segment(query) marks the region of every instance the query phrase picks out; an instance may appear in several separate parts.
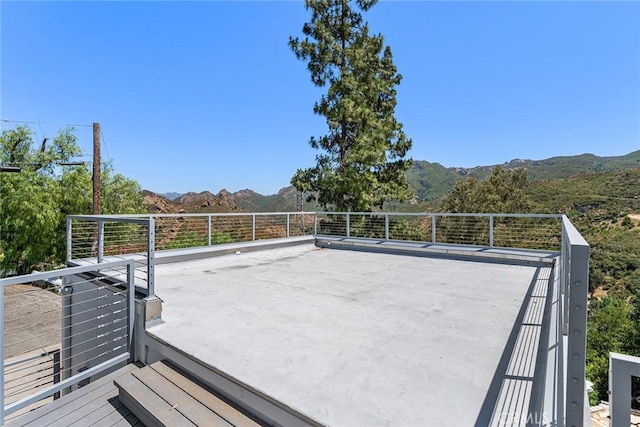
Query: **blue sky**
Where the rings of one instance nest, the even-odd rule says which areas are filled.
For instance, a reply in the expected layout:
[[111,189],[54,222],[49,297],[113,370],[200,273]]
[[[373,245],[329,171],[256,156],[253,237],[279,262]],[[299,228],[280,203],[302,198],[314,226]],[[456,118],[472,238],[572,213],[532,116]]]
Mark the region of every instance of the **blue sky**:
[[[309,137],[325,133],[324,120],[311,111],[322,91],[312,85],[304,62],[297,61],[287,44],[290,35],[298,36],[309,15],[301,1],[221,2],[1,2],[0,119],[30,121],[37,136],[52,136],[65,124],[101,123],[104,140],[103,158],[112,160],[116,170],[137,181],[146,189],[159,192],[213,191],[249,188],[268,195],[287,185],[296,169],[313,165],[316,152],[308,146]],[[382,1],[364,15],[372,31],[383,33],[394,54],[395,63],[404,78],[398,89],[397,116],[414,142],[411,157],[452,166],[471,166],[501,163],[514,158],[536,159],[589,152],[599,155],[621,155],[640,149],[640,2],[518,1],[479,2]],[[91,160],[91,127],[77,127],[79,142]],[[16,124],[0,122],[3,130]]]

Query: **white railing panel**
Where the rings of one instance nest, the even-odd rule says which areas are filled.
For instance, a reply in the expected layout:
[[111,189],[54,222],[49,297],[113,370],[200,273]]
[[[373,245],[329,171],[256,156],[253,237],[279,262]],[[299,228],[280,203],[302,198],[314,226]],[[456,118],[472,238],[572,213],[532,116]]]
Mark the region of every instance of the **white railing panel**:
[[[61,393],[65,393],[90,376],[96,375],[117,363],[128,360],[132,354],[133,317],[134,313],[134,263],[131,259],[94,265],[69,268],[0,279],[0,353],[4,366],[0,371],[0,424],[6,420],[6,416],[29,407],[46,398],[57,398]],[[122,281],[113,280],[123,268],[125,272]]]

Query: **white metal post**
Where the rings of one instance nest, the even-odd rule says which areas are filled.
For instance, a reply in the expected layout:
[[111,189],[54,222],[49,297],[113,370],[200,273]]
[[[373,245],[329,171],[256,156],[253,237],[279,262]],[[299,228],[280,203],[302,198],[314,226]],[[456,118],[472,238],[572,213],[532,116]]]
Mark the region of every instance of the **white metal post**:
[[494,219],[493,215],[489,215],[489,247],[493,247],[494,245]]
[[255,241],[256,239],[256,215],[254,214],[252,214],[252,241]]
[[385,218],[384,216],[385,222],[385,240],[389,240],[389,219],[388,214],[385,214]]
[[350,237],[350,215],[348,212],[346,215],[346,237]]
[[432,221],[432,236],[431,243],[435,244],[436,242],[436,215],[434,214],[433,213],[431,217]]
[[313,232],[314,236],[317,235],[317,213],[314,213],[313,220]]
[[212,238],[212,232],[211,215],[208,215],[207,218],[207,246],[211,246]]
[[154,284],[155,277],[154,273],[155,261],[155,221],[153,217],[149,217],[147,224],[148,230],[147,253],[147,283],[148,291],[147,298],[155,298],[155,282]]
[[135,261],[131,260],[126,266],[127,272],[127,282],[128,314],[129,329],[128,332],[128,351],[130,355],[129,363],[135,361],[135,348],[133,338],[135,323]]
[[98,220],[98,241],[97,256],[97,260],[98,264],[103,262],[104,252],[104,221],[100,220]]
[[631,406],[630,401],[632,390],[632,385],[631,376],[640,377],[640,358],[632,356],[615,353],[610,353],[609,360],[609,387],[610,391],[609,400],[610,407],[609,411],[610,415],[610,427],[625,427],[631,425]]
[[72,219],[69,215],[66,218],[66,257],[67,265],[71,259],[72,255]]
[[287,213],[286,216],[286,237],[289,238],[290,236],[290,213]]
[[5,393],[4,374],[4,363],[5,359],[4,354],[5,341],[4,328],[4,285],[0,285],[0,361],[2,361],[2,369],[0,369],[0,425],[4,425],[4,397]]
[[569,303],[568,312],[569,327],[567,351],[566,414],[566,425],[570,427],[582,427],[584,423],[585,393],[586,349],[587,303],[589,260],[589,246],[571,224],[569,238],[571,259],[570,264]]

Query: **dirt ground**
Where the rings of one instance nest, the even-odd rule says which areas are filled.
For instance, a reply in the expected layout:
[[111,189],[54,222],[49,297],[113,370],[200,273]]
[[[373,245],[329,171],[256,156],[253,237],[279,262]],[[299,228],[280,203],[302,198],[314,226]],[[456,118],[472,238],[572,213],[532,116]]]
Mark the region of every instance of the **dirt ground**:
[[61,297],[53,292],[29,285],[15,285],[5,287],[4,316],[5,314],[5,359],[18,355],[53,345],[59,345],[61,338]]

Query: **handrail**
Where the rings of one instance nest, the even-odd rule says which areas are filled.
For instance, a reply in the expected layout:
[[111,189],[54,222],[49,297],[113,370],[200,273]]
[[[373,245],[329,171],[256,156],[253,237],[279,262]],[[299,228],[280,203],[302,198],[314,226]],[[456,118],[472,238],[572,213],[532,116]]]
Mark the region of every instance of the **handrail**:
[[[95,265],[79,266],[0,279],[0,358],[3,362],[3,369],[0,369],[0,425],[4,424],[5,416],[24,408],[35,402],[58,393],[94,375],[101,373],[115,365],[130,360],[133,354],[134,303],[135,283],[135,265],[133,260],[124,259]],[[4,289],[8,286],[49,280],[53,278],[63,278],[63,285],[59,290],[62,300],[60,307],[62,341],[58,344],[63,354],[58,360],[64,364],[64,369],[53,373],[48,380],[51,385],[35,390],[26,396],[14,395],[18,400],[5,404],[5,368],[27,361],[31,358],[23,358],[18,361],[5,365],[5,328]],[[119,283],[126,284],[126,292],[114,292],[99,282],[105,277],[104,270],[126,269],[126,277]],[[99,307],[91,310],[84,310],[79,305],[99,301]],[[24,375],[28,374],[28,368],[20,368]],[[81,373],[79,368],[84,366],[88,368]],[[71,332],[71,326],[78,329]],[[60,373],[64,374],[63,378],[59,377]]]
[[590,246],[567,217],[563,215],[562,220],[563,228],[561,261],[561,287],[563,295],[563,306],[561,319],[563,332],[567,337],[567,351],[566,370],[563,396],[566,400],[560,402],[565,409],[565,420],[567,426],[583,426],[585,421],[586,390],[586,359],[587,311],[589,260]]
[[[216,233],[234,233],[235,241],[251,241],[262,239],[290,237],[295,217],[304,224],[295,232],[317,236],[340,236],[348,238],[370,238],[389,241],[416,241],[437,244],[453,244],[474,245],[493,249],[510,248],[551,251],[559,254],[559,308],[555,317],[559,334],[556,373],[556,416],[558,425],[581,425],[584,418],[586,323],[589,245],[565,214],[457,213],[433,212],[257,212],[253,213],[193,213],[114,215],[101,216],[89,215],[68,216],[68,237],[72,239],[74,221],[96,222],[99,229],[97,254],[100,261],[104,261],[105,224],[116,223],[142,224],[148,231],[141,251],[147,259],[143,261],[148,282],[148,297],[154,297],[154,253],[165,248],[185,229],[194,235],[193,240],[185,239],[185,245],[173,248],[206,247],[220,243],[213,238]],[[562,336],[566,337],[567,361],[564,355],[564,344]],[[90,232],[90,225],[85,225],[85,236]],[[279,231],[264,231],[270,227]],[[67,252],[71,255],[72,241]]]

